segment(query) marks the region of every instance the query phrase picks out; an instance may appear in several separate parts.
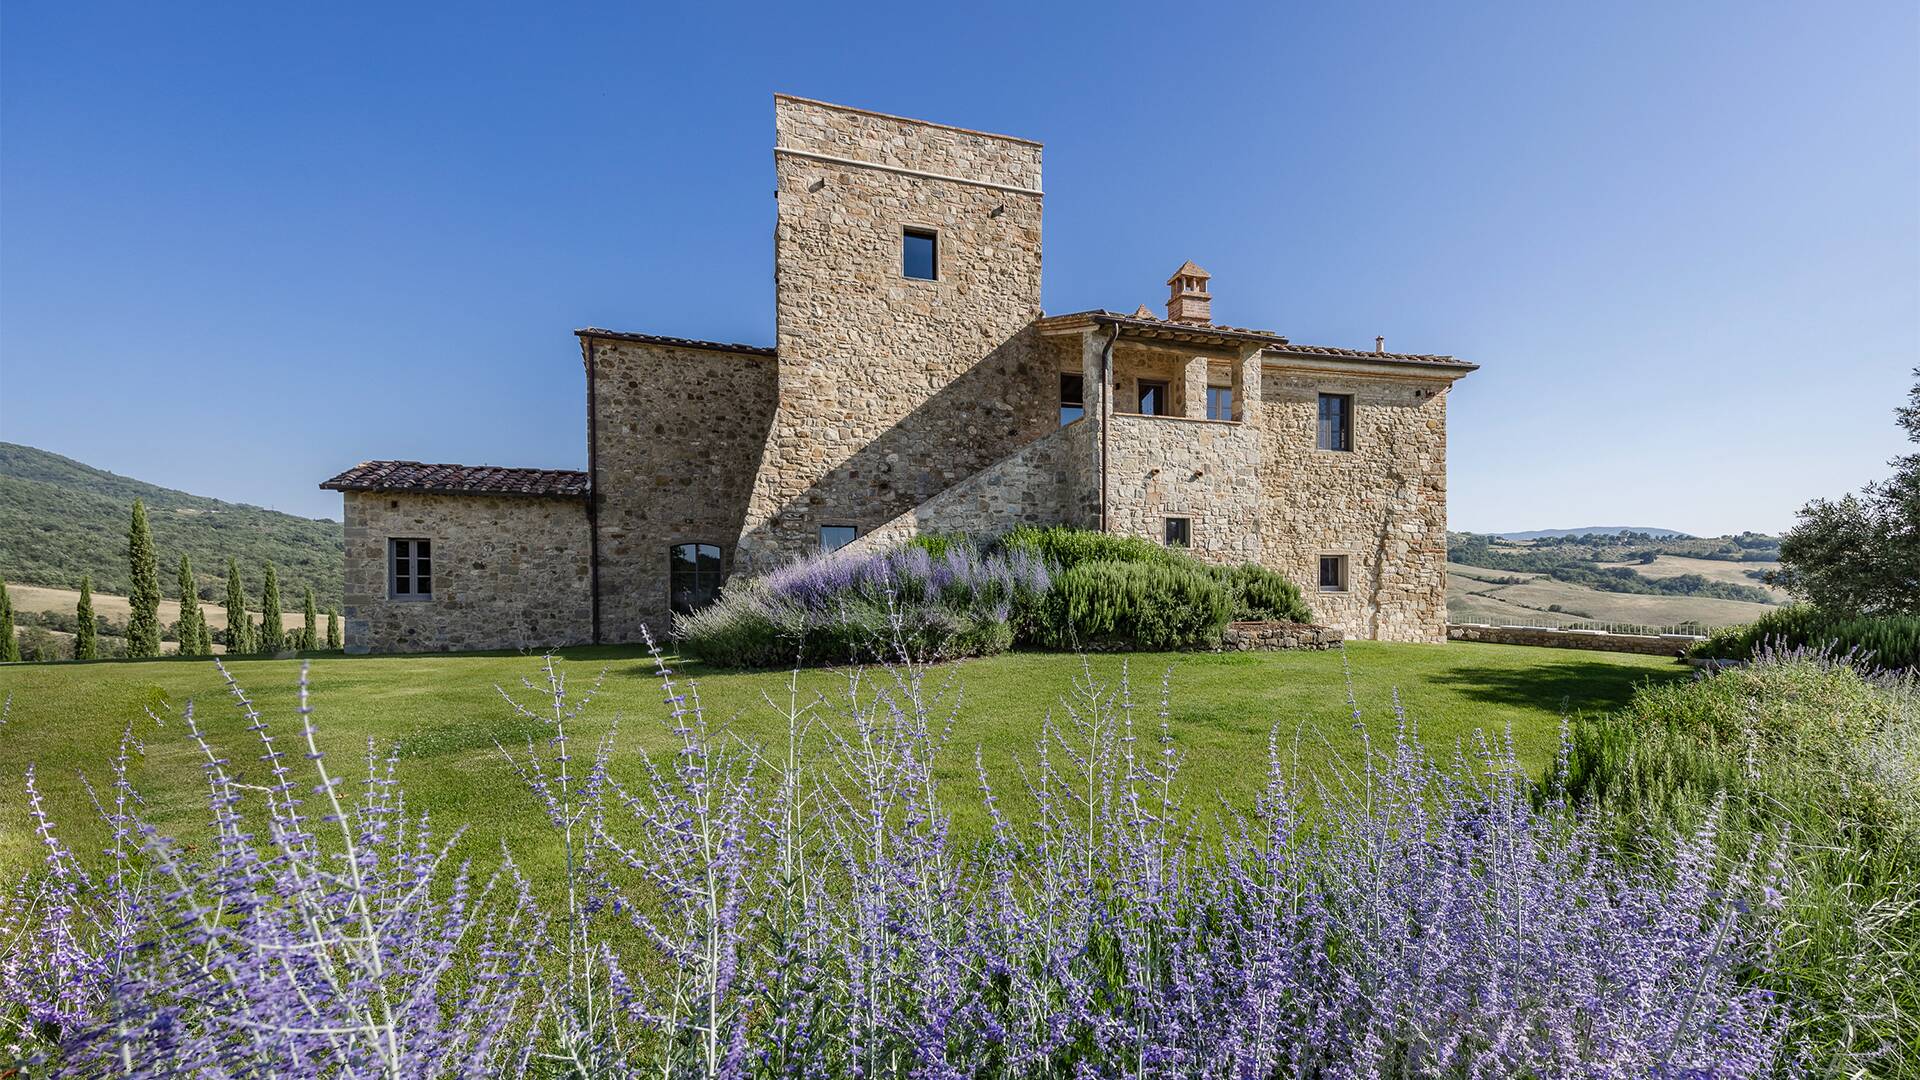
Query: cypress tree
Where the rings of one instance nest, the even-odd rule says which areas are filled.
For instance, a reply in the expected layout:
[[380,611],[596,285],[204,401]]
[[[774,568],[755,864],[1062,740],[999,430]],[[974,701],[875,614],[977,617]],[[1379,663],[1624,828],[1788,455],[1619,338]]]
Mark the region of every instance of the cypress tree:
[[184,656],[204,655],[200,644],[205,631],[204,615],[201,610],[195,582],[189,557],[182,553],[178,573],[178,581],[180,614],[176,626],[180,654]]
[[128,540],[128,553],[132,583],[129,596],[130,610],[127,643],[127,656],[136,658],[158,656],[160,651],[160,626],[158,616],[160,593],[155,552],[147,516],[143,503],[136,499],[133,504]]
[[21,660],[21,650],[15,628],[14,616],[11,600],[3,579],[0,579],[0,662],[17,662]]
[[300,634],[300,650],[311,651],[317,647],[318,642],[316,621],[317,617],[315,597],[311,584],[304,587],[303,605],[304,627]]
[[253,641],[245,601],[242,581],[236,560],[230,557],[224,608],[227,626],[226,651],[228,655],[243,655],[253,652]]
[[268,655],[278,652],[284,645],[285,639],[276,571],[272,563],[268,562],[263,565],[265,578],[262,600],[262,617],[255,645],[255,652]]
[[343,641],[337,609],[330,608],[327,615],[326,646],[329,650],[338,651],[343,650]]
[[97,635],[97,625],[91,597],[90,575],[83,575],[76,607],[76,621],[74,647],[74,660],[87,660],[96,658],[98,654]]

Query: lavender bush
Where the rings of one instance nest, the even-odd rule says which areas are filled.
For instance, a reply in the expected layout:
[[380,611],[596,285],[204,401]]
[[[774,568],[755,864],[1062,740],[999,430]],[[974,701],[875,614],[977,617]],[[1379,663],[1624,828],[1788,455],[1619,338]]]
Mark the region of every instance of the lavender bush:
[[1048,588],[1050,576],[1045,562],[1021,550],[985,556],[969,544],[953,544],[936,554],[918,546],[875,552],[829,552],[793,562],[763,577],[730,584],[718,602],[696,613],[676,617],[674,634],[681,648],[713,664],[736,667],[784,667],[795,663],[824,664],[904,658],[919,661],[992,654],[1011,647],[1020,618]]
[[1013,789],[974,766],[991,827],[979,842],[953,837],[942,777],[955,711],[917,664],[848,674],[836,700],[806,699],[789,683],[783,743],[752,747],[707,722],[696,693],[662,666],[668,751],[626,751],[618,727],[582,754],[573,733],[595,706],[551,659],[510,705],[544,733],[507,756],[539,801],[568,867],[552,904],[539,903],[509,862],[480,881],[406,813],[390,761],[370,752],[360,795],[346,803],[316,744],[304,694],[290,753],[267,720],[254,718],[274,782],[242,790],[212,747],[203,750],[217,845],[195,856],[145,823],[125,765],[140,745],[124,740],[100,806],[114,839],[98,878],[39,816],[44,868],[18,885],[0,918],[0,1000],[9,1039],[32,1068],[73,1075],[388,1076],[503,1074],[693,1077],[1484,1076],[1752,1076],[1793,1069],[1780,1044],[1784,1007],[1752,981],[1773,953],[1766,853],[1723,854],[1710,816],[1692,836],[1647,840],[1662,857],[1624,864],[1609,857],[1589,816],[1535,796],[1507,743],[1478,743],[1442,765],[1421,750],[1412,721],[1398,715],[1393,740],[1343,772],[1303,777],[1288,746],[1271,739],[1265,791],[1250,809],[1187,803],[1163,683],[1155,709],[1088,675],[1044,721]]

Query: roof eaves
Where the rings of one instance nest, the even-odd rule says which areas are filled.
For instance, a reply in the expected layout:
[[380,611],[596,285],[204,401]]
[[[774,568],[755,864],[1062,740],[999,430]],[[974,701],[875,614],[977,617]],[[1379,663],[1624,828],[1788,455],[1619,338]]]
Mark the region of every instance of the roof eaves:
[[736,354],[772,357],[776,355],[776,348],[769,346],[760,346],[630,332],[615,331],[596,327],[586,327],[575,331],[576,337],[629,342]]
[[414,494],[563,498],[586,498],[589,493],[588,475],[584,471],[464,465],[393,460],[365,461],[319,484],[322,489],[349,492],[384,492]]

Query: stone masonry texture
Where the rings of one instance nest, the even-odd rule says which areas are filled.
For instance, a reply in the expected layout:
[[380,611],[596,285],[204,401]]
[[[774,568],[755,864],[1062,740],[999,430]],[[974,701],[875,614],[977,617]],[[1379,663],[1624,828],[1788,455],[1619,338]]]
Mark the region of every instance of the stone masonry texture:
[[[1165,540],[1168,517],[1189,519],[1192,555],[1212,563],[1260,562],[1298,584],[1321,629],[1245,629],[1236,647],[1319,647],[1342,638],[1445,642],[1446,395],[1475,366],[1446,357],[1293,344],[1277,334],[1213,326],[1209,300],[1233,297],[1231,281],[1207,281],[1208,302],[1180,307],[1181,322],[1095,311],[1048,318],[1041,312],[1041,147],[1037,143],[776,95],[775,348],[596,330],[577,332],[585,371],[591,498],[346,490],[347,640],[352,651],[511,648],[669,637],[669,549],[680,543],[717,545],[728,574],[756,574],[817,549],[821,526],[853,526],[860,548],[892,545],[921,532],[993,535],[1019,524],[1067,524]],[[433,539],[437,579],[429,602],[387,597],[387,541]],[[1316,449],[1320,394],[1352,395],[1352,450]],[[934,279],[907,277],[902,244],[907,229],[936,235]],[[1061,425],[1061,376],[1081,378],[1085,416]],[[1345,558],[1344,588],[1319,589],[1321,557]],[[1142,415],[1142,383],[1165,384],[1157,415]],[[1208,387],[1229,391],[1230,414],[1207,418]],[[352,476],[403,463],[365,462]]]
[[[1318,621],[1339,627],[1353,638],[1435,642],[1445,640],[1446,483],[1445,460],[1445,384],[1430,380],[1365,377],[1302,368],[1270,367],[1264,372],[1262,402],[1262,562],[1299,584]],[[1317,449],[1318,398],[1321,393],[1352,394],[1356,405],[1351,452]],[[1349,561],[1347,588],[1336,593],[1318,589],[1318,562],[1321,555],[1345,555]]]
[[[1050,431],[1057,424],[1058,364],[1029,327],[1040,314],[1040,148],[1034,143],[897,120],[783,97],[776,99],[778,404],[739,543],[743,565],[759,571],[812,549],[823,525],[851,525],[865,534]],[[901,264],[903,231],[911,226],[936,232],[937,280],[908,279]],[[986,182],[967,183],[827,161],[823,157],[849,159]]]
[[[583,499],[492,495],[430,495],[378,492],[347,492],[344,496],[345,567],[344,630],[349,652],[416,652],[544,648],[588,642],[591,630],[586,507]],[[432,597],[426,600],[395,600],[388,596],[388,540],[399,538],[431,541]]]
[[772,358],[715,350],[655,345],[585,337],[582,352],[591,351],[597,421],[593,426],[598,490],[597,522],[600,564],[601,640],[613,642],[640,641],[645,630],[663,643],[671,634],[669,607],[669,550],[674,544],[705,543],[720,546],[725,563],[734,560],[755,476],[775,409],[776,373]]

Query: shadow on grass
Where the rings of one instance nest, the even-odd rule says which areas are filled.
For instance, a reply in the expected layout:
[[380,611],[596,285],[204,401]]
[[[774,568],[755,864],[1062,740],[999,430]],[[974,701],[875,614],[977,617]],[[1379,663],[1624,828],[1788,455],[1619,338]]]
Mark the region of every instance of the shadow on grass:
[[1552,713],[1613,711],[1625,706],[1639,686],[1687,678],[1690,670],[1677,666],[1671,670],[1628,667],[1613,663],[1571,657],[1522,667],[1462,666],[1431,674],[1428,681],[1449,687],[1467,699],[1486,703],[1525,707]]

